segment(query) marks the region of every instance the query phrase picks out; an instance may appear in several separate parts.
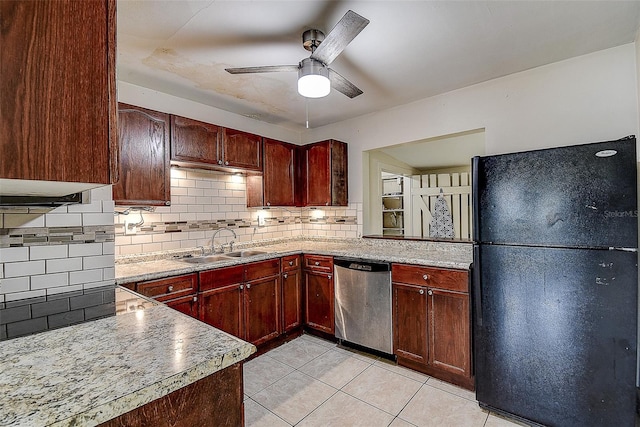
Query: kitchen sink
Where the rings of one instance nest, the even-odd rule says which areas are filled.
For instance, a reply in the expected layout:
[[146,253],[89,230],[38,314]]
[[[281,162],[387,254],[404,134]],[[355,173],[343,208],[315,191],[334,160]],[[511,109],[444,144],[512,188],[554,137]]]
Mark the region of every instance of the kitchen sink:
[[196,256],[192,257],[188,257],[180,258],[179,260],[184,262],[197,264],[206,263],[210,263],[214,262],[227,260],[232,259],[225,255],[218,254],[216,255]]
[[256,250],[241,250],[243,251],[238,251],[226,253],[225,252],[224,256],[237,258],[242,257],[247,257],[264,254],[268,253],[266,251]]

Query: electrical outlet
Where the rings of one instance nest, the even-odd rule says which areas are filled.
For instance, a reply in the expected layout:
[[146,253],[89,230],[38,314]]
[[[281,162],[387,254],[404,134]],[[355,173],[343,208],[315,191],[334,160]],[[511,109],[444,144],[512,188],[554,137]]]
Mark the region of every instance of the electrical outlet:
[[265,217],[262,215],[258,215],[258,225],[260,226],[264,226],[265,224]]
[[137,231],[137,228],[134,222],[125,221],[125,235],[135,235]]

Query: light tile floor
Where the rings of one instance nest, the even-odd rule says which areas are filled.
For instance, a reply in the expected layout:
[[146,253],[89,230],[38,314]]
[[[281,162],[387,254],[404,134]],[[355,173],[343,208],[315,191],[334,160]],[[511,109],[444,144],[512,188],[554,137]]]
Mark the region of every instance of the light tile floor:
[[245,412],[246,427],[329,426],[356,426],[371,427],[380,426],[403,427],[419,426],[476,427],[513,427],[519,425],[481,409],[476,402],[474,393],[394,364],[384,359],[339,347],[333,343],[305,334],[244,364]]

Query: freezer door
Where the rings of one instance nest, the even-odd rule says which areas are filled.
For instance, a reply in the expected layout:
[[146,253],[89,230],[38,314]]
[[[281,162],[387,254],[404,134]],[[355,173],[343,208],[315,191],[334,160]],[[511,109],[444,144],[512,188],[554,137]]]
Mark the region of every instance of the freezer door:
[[479,298],[479,309],[475,309],[474,334],[476,378],[476,397],[481,404],[549,426],[633,426],[635,419],[636,340],[637,310],[637,257],[635,253],[601,250],[558,249],[479,245],[476,258],[480,264],[480,284],[475,283],[474,298]]
[[483,243],[493,243],[572,247],[637,247],[637,187],[635,142],[634,138],[618,141],[574,146],[495,156],[474,158],[473,164],[474,184],[474,240]]

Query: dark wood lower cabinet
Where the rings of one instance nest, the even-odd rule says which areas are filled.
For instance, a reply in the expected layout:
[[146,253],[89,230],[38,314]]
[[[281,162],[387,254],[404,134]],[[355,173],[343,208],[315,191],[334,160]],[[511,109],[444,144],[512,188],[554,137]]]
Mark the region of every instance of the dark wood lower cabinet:
[[326,333],[335,334],[334,308],[334,286],[332,274],[310,270],[305,270],[304,274],[305,282],[305,324],[309,327]]
[[198,296],[194,295],[184,297],[164,302],[167,306],[192,317],[198,319],[199,317],[199,311]]
[[191,384],[104,423],[99,426],[106,427],[197,427],[201,426],[232,427],[244,426],[243,386],[242,363],[237,363]]
[[471,325],[468,271],[444,269],[398,264],[392,265],[393,294],[394,350],[399,364],[425,373],[436,378],[473,390],[474,384],[471,360]]
[[282,311],[283,315],[282,328],[283,333],[288,332],[302,325],[302,277],[301,268],[283,272],[282,277]]
[[393,286],[394,353],[399,357],[419,363],[426,364],[428,356],[427,327],[427,292],[423,287],[398,283],[394,283]]
[[244,340],[243,309],[243,285],[239,283],[230,285],[202,292],[199,297],[200,309],[200,320],[223,331],[240,338]]
[[245,306],[245,315],[246,335],[244,339],[257,346],[277,337],[280,332],[280,314],[279,310],[280,292],[280,277],[277,275],[269,277],[255,280],[247,283],[244,296]]

